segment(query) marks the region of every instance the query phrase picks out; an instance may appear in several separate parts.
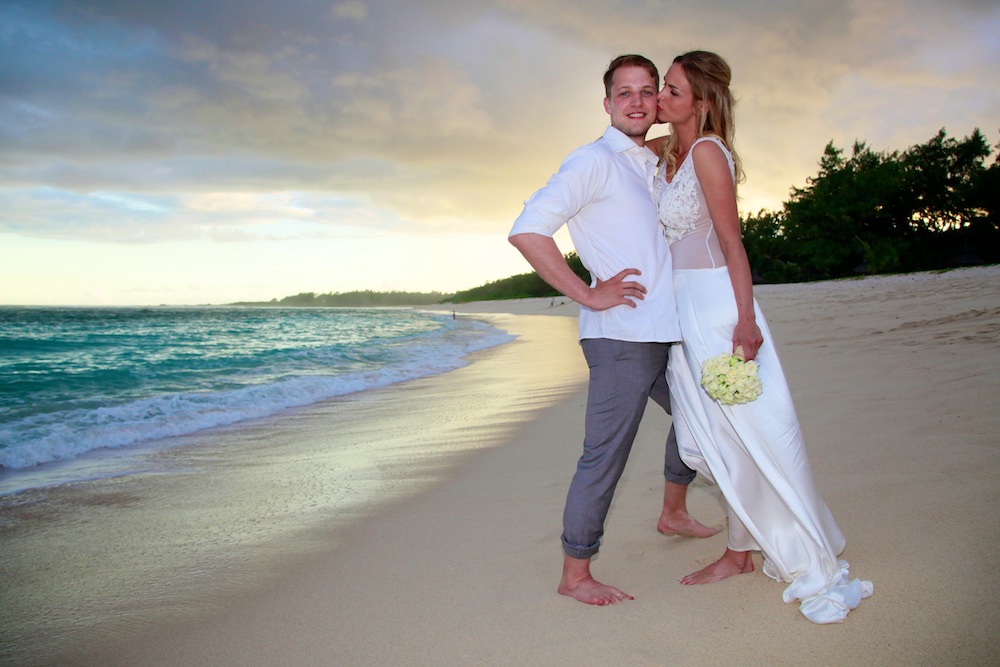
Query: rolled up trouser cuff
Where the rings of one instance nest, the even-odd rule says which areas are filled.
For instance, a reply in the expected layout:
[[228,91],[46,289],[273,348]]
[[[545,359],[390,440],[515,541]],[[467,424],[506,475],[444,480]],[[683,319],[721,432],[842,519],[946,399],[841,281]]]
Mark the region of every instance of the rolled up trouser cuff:
[[675,430],[672,424],[665,446],[665,458],[664,475],[667,481],[676,483],[682,485],[688,485],[695,479],[697,472],[685,464],[680,455],[676,439]]
[[577,545],[573,545],[567,542],[564,534],[561,539],[563,550],[566,555],[580,560],[589,559],[598,553],[600,545],[600,540],[591,546],[587,547],[582,547]]

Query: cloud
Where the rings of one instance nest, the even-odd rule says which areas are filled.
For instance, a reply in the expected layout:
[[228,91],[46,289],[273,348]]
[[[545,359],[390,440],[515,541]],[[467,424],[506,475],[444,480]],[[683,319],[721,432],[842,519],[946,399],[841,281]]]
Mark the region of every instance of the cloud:
[[[914,0],[871,2],[659,2],[651,0],[464,3],[457,0],[342,2],[150,2],[95,0],[87,3],[11,0],[0,7],[0,204],[0,228],[23,234],[134,240],[182,237],[252,237],[265,226],[275,234],[303,234],[302,223],[330,235],[364,227],[435,235],[459,230],[493,234],[502,230],[571,149],[598,136],[606,123],[599,76],[612,56],[629,51],[644,52],[665,68],[674,54],[694,48],[717,50],[732,63],[738,104],[738,141],[750,177],[742,192],[746,209],[778,205],[789,189],[813,173],[824,143],[866,139],[877,149],[895,149],[931,137],[942,125],[960,136],[999,117],[1000,9],[987,1],[942,5]],[[126,203],[151,202],[164,210],[140,211]],[[304,208],[275,204],[304,201]]]
[[356,21],[364,21],[368,15],[367,5],[363,2],[354,1],[350,2],[338,2],[334,3],[330,10],[330,16],[336,19],[346,19]]

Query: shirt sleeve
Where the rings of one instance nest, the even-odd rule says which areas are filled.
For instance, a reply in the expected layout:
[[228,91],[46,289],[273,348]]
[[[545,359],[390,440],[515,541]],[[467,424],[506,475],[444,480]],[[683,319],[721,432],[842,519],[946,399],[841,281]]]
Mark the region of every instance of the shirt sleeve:
[[591,144],[572,152],[544,187],[534,193],[526,202],[523,210],[514,223],[509,236],[527,233],[534,233],[550,237],[584,207],[600,195],[607,182],[607,165]]

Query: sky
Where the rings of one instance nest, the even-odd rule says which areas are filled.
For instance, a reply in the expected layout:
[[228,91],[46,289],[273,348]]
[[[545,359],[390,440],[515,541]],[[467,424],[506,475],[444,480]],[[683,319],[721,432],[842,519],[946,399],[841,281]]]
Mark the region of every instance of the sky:
[[[793,187],[805,187],[829,141],[844,149],[860,139],[876,150],[901,150],[930,139],[942,128],[958,139],[979,128],[993,146],[1000,142],[1000,5],[997,0],[761,0],[497,0],[345,0],[1,0],[0,5],[0,305],[180,305],[264,301],[304,292],[391,291],[459,291],[531,269],[505,238],[524,201],[555,172],[568,152],[599,137],[607,125],[601,76],[614,55],[637,51],[666,69],[675,55],[694,49],[715,50],[732,65],[739,151],[748,177],[739,189],[743,213],[780,209]],[[564,252],[573,249],[566,233],[556,236]]]

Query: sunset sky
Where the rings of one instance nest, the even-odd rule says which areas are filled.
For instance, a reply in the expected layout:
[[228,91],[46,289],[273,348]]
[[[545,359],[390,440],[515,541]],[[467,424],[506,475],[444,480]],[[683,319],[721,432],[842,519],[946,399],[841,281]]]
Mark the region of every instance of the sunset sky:
[[530,269],[505,238],[525,199],[546,181],[569,151],[600,136],[607,124],[600,77],[612,56],[639,51],[665,69],[676,54],[697,48],[717,51],[731,62],[737,99],[737,143],[746,171],[741,210],[779,209],[792,187],[806,185],[828,141],[847,149],[858,138],[877,150],[896,150],[929,140],[941,128],[959,138],[979,127],[992,145],[1000,142],[1000,6],[996,0],[825,0],[809,1],[507,0],[337,1],[323,0],[3,0],[0,4],[0,304],[75,305],[201,304],[277,298],[297,293],[363,290],[457,291]]

